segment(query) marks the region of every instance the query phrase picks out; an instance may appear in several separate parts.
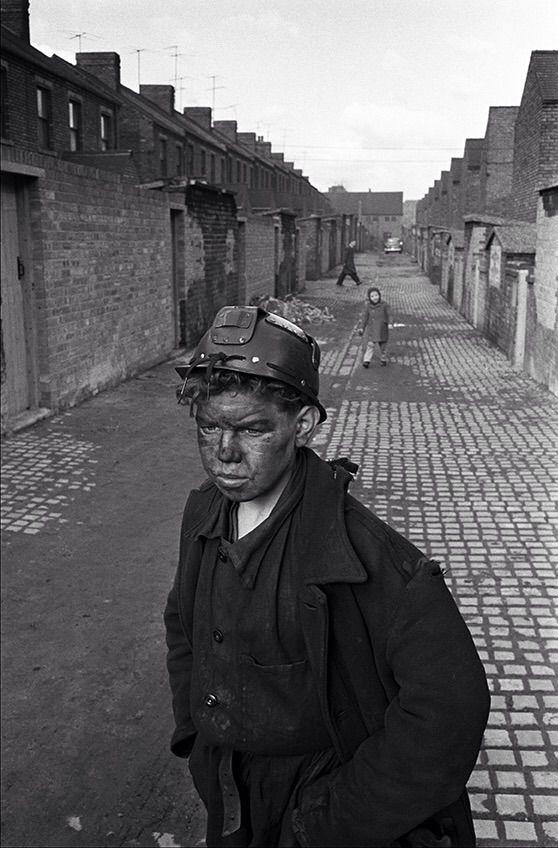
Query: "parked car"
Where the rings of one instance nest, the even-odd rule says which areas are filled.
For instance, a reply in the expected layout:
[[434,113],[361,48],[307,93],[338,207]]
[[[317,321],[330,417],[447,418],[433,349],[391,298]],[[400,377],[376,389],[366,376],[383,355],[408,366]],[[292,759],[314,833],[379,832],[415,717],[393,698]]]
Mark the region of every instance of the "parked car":
[[384,253],[402,253],[402,242],[399,238],[391,237],[386,239],[383,250],[384,250]]

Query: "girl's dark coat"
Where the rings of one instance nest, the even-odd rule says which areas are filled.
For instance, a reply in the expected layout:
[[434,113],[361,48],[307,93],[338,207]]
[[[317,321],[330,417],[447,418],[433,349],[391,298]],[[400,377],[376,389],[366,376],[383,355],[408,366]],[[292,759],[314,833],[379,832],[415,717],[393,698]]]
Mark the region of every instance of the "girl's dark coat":
[[361,319],[360,327],[363,331],[365,343],[370,342],[387,342],[388,338],[388,330],[389,320],[387,304],[380,301],[376,306],[369,302],[365,305]]
[[[469,633],[435,562],[426,560],[416,548],[345,492],[351,475],[339,468],[335,471],[307,448],[307,455],[307,483],[300,507],[300,565],[303,577],[299,597],[300,617],[309,659],[321,699],[323,713],[343,766],[304,789],[293,817],[295,833],[302,846],[386,846],[430,817],[453,821],[459,832],[455,846],[475,845],[464,787],[476,760],[490,705],[484,672]],[[166,611],[168,665],[176,725],[170,748],[179,756],[188,756],[196,731],[190,716],[190,683],[193,608],[202,541],[195,532],[223,496],[208,482],[191,493],[184,513],[179,566]]]

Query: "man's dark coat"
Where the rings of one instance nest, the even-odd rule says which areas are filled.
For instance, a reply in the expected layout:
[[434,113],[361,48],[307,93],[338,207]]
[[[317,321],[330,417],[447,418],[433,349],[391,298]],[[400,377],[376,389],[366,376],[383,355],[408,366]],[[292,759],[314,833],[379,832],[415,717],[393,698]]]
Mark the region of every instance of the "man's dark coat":
[[354,254],[355,251],[353,247],[347,246],[345,249],[344,253],[343,268],[350,272],[356,273],[356,269],[355,265]]
[[[461,829],[458,846],[474,845],[464,786],[475,763],[488,713],[489,699],[484,672],[470,635],[445,584],[440,567],[345,492],[351,476],[341,469],[334,470],[307,448],[307,481],[299,512],[301,587],[299,595],[300,618],[309,660],[321,700],[322,710],[342,766],[303,791],[293,818],[295,834],[303,846],[386,846],[430,817],[453,819]],[[179,567],[166,612],[168,664],[176,725],[170,748],[179,756],[188,756],[196,731],[190,715],[190,675],[192,663],[192,626],[195,591],[203,541],[195,533],[223,496],[208,482],[190,495],[183,518]]]

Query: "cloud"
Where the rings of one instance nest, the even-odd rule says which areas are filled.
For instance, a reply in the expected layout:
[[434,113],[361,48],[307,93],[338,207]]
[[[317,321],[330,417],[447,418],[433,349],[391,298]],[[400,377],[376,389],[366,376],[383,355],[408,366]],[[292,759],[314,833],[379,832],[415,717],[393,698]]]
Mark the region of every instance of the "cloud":
[[367,103],[353,102],[345,107],[343,117],[346,126],[353,131],[364,147],[420,148],[425,147],[430,148],[439,154],[441,148],[451,147],[464,137],[463,129],[456,125],[455,116],[445,115],[436,104],[432,109],[412,108],[394,103]]

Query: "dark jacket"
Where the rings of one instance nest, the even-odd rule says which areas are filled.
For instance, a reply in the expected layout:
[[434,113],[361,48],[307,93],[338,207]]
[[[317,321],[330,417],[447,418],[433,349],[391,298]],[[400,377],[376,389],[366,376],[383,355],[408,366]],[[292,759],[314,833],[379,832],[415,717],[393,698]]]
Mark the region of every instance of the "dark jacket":
[[[298,841],[307,846],[389,846],[391,842],[432,816],[460,818],[465,806],[464,787],[476,760],[489,709],[489,699],[484,672],[469,633],[444,582],[439,565],[425,559],[415,547],[345,492],[350,476],[340,468],[335,471],[308,449],[307,482],[300,508],[304,542],[299,556],[303,576],[299,598],[300,617],[308,656],[331,737],[343,765],[331,775],[323,777],[303,792],[293,819]],[[196,529],[222,496],[209,482],[190,495],[183,518],[179,567],[166,610],[168,663],[176,725],[170,748],[179,756],[188,756],[196,732],[190,716],[190,687],[192,616],[202,540],[196,538]],[[452,844],[474,845],[469,816],[464,816],[470,832]]]
[[354,247],[347,246],[344,251],[343,268],[349,271],[356,272],[355,262],[354,257]]
[[369,301],[365,306],[362,314],[359,328],[363,333],[365,342],[385,342],[388,340],[389,330],[388,328],[389,322],[388,308],[386,303],[380,301],[376,306]]

